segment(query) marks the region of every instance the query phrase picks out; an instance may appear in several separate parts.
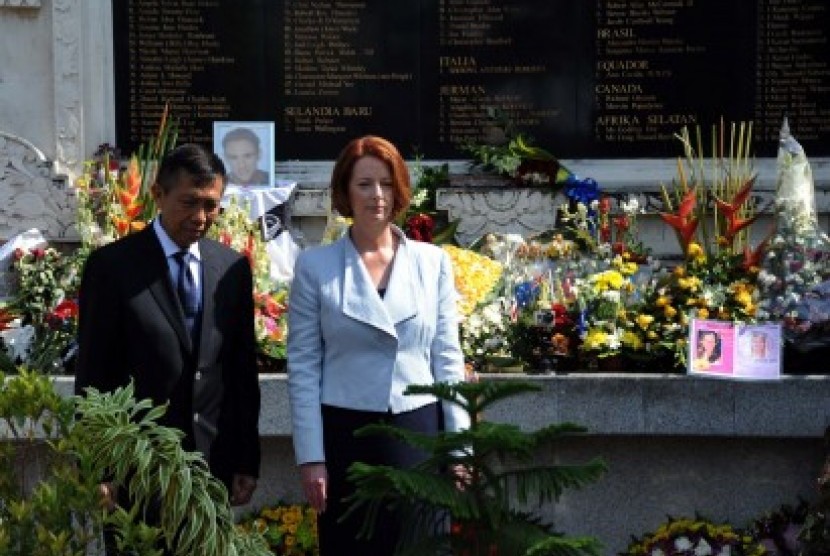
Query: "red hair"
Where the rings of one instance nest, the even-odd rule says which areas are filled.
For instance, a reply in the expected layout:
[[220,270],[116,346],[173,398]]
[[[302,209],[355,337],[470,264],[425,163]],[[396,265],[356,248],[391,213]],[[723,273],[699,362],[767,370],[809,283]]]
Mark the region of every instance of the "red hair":
[[355,164],[360,158],[371,156],[379,159],[385,163],[390,171],[392,180],[394,196],[394,205],[392,211],[392,220],[408,209],[411,197],[411,182],[407,167],[397,148],[389,141],[377,136],[363,136],[349,142],[341,152],[334,166],[331,179],[331,200],[332,206],[341,216],[350,217],[354,214],[349,203],[348,188]]

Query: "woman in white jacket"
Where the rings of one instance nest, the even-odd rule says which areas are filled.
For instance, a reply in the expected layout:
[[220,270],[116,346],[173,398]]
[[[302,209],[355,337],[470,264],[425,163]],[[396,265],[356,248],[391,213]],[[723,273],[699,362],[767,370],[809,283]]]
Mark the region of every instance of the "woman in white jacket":
[[306,498],[318,512],[321,555],[393,554],[400,526],[394,515],[383,515],[370,541],[354,539],[364,516],[337,523],[345,507],[341,500],[353,490],[346,478],[347,467],[355,461],[404,467],[415,465],[424,455],[409,447],[381,436],[356,439],[352,433],[363,425],[383,421],[420,431],[457,430],[468,426],[465,414],[451,404],[440,405],[432,396],[403,396],[407,385],[462,381],[464,376],[463,358],[459,343],[455,290],[449,257],[437,246],[407,239],[392,221],[407,208],[411,194],[410,175],[396,147],[383,138],[368,136],[351,141],[336,160],[331,182],[332,205],[338,213],[354,220],[347,234],[335,243],[302,251],[296,262],[289,302],[288,373],[295,453]]

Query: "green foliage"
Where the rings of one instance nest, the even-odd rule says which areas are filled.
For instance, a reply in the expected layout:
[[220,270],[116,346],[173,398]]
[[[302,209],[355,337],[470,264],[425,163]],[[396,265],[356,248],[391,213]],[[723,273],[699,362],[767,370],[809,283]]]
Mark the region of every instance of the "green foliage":
[[446,214],[436,209],[436,193],[438,189],[449,185],[449,165],[445,163],[440,165],[430,166],[425,166],[419,156],[416,161],[413,173],[414,177],[413,191],[408,209],[397,218],[397,224],[404,229],[408,237],[421,241],[426,241],[439,245],[456,243],[454,237],[460,220],[447,222]]
[[155,180],[158,163],[167,153],[175,148],[179,132],[177,119],[170,116],[170,110],[169,105],[165,105],[156,135],[140,145],[135,155],[138,161],[141,180],[141,189],[140,198],[143,208],[139,220],[146,222],[153,218],[156,212],[156,206],[150,189]]
[[472,157],[472,167],[513,179],[522,185],[541,186],[553,186],[564,181],[570,173],[550,152],[533,144],[533,139],[519,131],[505,113],[496,109],[488,109],[487,116],[493,127],[499,131],[503,138],[500,144],[470,143],[463,146],[463,150]]
[[436,209],[436,192],[438,188],[445,187],[449,184],[449,165],[446,163],[434,166],[428,166],[423,164],[422,160],[418,158],[414,167],[413,173],[415,178],[411,202],[410,201],[409,213],[417,213],[421,212],[434,213]]
[[[72,456],[71,448],[65,440],[74,410],[72,401],[59,396],[46,376],[22,368],[19,374],[7,380],[0,374],[0,454],[4,463],[0,467],[0,553],[6,555],[44,556],[85,554],[87,546],[100,531],[101,514],[97,511],[97,487],[92,476],[84,476]],[[48,475],[49,480],[38,479]]]
[[[426,435],[382,424],[361,428],[356,435],[384,434],[421,449],[429,456],[414,469],[400,469],[356,463],[349,468],[349,479],[356,484],[356,492],[350,497],[348,514],[362,509],[368,515],[359,534],[371,536],[376,514],[384,507],[396,508],[402,512],[407,529],[396,550],[399,555],[433,554],[450,555],[598,555],[601,547],[595,539],[566,537],[516,506],[531,503],[541,504],[557,501],[565,489],[582,487],[598,480],[607,468],[599,458],[580,465],[543,465],[534,460],[541,451],[567,436],[583,432],[583,428],[570,423],[553,424],[533,432],[525,432],[515,425],[489,422],[481,418],[482,412],[493,404],[513,396],[539,390],[530,383],[514,381],[485,381],[477,383],[440,384],[408,387],[407,394],[432,394],[441,399],[458,404],[472,418],[469,430]],[[452,519],[451,529],[447,531],[447,515]],[[463,486],[458,485],[460,476],[466,477]],[[457,473],[445,473],[446,469],[454,469]]]
[[[100,393],[93,389],[88,390],[86,397],[78,399],[78,418],[71,431],[70,440],[79,458],[88,463],[98,477],[111,476],[114,482],[127,487],[133,506],[128,510],[130,520],[121,515],[120,524],[132,523],[138,508],[145,509],[160,501],[161,506],[159,529],[166,546],[179,555],[191,554],[229,556],[240,554],[241,533],[233,526],[233,517],[224,486],[210,474],[206,463],[200,454],[185,451],[181,446],[182,432],[158,425],[157,421],[164,413],[167,407],[153,407],[149,400],[136,401],[133,397],[133,386],[129,385],[110,393]],[[269,554],[264,544],[260,544],[260,554]],[[245,540],[249,555],[251,542]]]
[[[159,554],[158,542],[175,539],[177,555],[270,555],[260,536],[236,530],[224,487],[211,477],[201,456],[183,451],[179,442],[181,433],[156,423],[166,408],[152,408],[147,400],[135,402],[131,385],[106,395],[91,391],[86,398],[62,398],[54,389],[50,378],[22,368],[16,376],[6,379],[0,374],[0,500],[0,554],[12,556],[84,556],[90,544],[97,541],[105,524],[115,530],[125,554],[140,556]],[[102,510],[98,484],[105,475],[128,488],[134,505],[111,512]],[[159,528],[148,525],[141,520],[147,507],[161,500],[161,519]]]

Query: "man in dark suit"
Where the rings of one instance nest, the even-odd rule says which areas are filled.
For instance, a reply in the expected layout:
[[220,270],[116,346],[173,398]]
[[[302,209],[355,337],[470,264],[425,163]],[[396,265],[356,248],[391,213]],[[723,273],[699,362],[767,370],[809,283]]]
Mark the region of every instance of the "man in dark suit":
[[[93,251],[86,264],[80,293],[79,348],[76,377],[76,393],[90,386],[106,392],[133,380],[137,399],[150,398],[156,404],[170,403],[161,423],[184,431],[183,448],[203,453],[214,475],[227,485],[233,505],[248,503],[256,486],[260,456],[258,425],[260,398],[255,362],[254,318],[251,269],[246,257],[204,236],[217,216],[226,181],[226,171],[220,159],[197,145],[183,145],[170,152],[161,162],[152,193],[161,214],[143,230]],[[103,493],[112,497],[111,486],[102,484]]]

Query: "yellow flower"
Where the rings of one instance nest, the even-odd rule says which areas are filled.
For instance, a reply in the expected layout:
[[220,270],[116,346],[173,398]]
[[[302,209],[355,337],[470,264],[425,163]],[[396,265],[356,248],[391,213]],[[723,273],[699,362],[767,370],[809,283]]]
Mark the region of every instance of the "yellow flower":
[[630,348],[635,350],[639,350],[643,348],[643,344],[642,340],[639,335],[631,331],[625,331],[621,338],[621,342],[626,346]]
[[687,257],[693,259],[698,260],[705,259],[705,254],[703,249],[700,244],[694,242],[690,242],[687,249]]
[[646,330],[649,326],[654,320],[654,316],[647,314],[639,314],[636,318],[636,323],[641,329]]
[[677,311],[674,307],[670,305],[666,305],[664,308],[664,316],[668,319],[673,319],[677,313]]
[[671,302],[671,298],[667,296],[659,296],[657,300],[655,301],[655,305],[658,307],[663,307],[670,303]]
[[456,289],[460,296],[458,302],[460,314],[467,315],[471,314],[477,305],[483,301],[501,279],[503,269],[500,263],[475,252],[450,245],[443,245],[444,249],[448,254],[452,263]]
[[752,294],[744,289],[741,289],[735,293],[735,300],[737,303],[746,307],[752,304]]
[[682,265],[678,265],[678,266],[674,268],[673,273],[676,277],[682,277],[686,275],[686,270],[684,266]]
[[694,276],[687,276],[689,277],[678,278],[678,286],[682,289],[693,291],[697,290],[701,284],[701,280]]
[[594,293],[601,293],[610,289],[619,290],[625,282],[625,279],[621,273],[615,270],[609,270],[598,273],[591,276],[590,279],[593,284]]
[[584,348],[588,350],[601,350],[607,345],[608,333],[601,329],[593,328],[588,331],[583,342]]
[[647,333],[647,338],[651,340],[657,339],[658,335],[657,334],[654,330],[649,330]]
[[612,265],[620,271],[624,275],[632,275],[636,273],[639,269],[639,265],[634,262],[626,262],[628,258],[628,252],[622,256],[618,255],[612,260]]
[[702,307],[698,309],[697,313],[697,317],[701,319],[707,319],[709,316],[709,312],[707,308],[703,307]]

